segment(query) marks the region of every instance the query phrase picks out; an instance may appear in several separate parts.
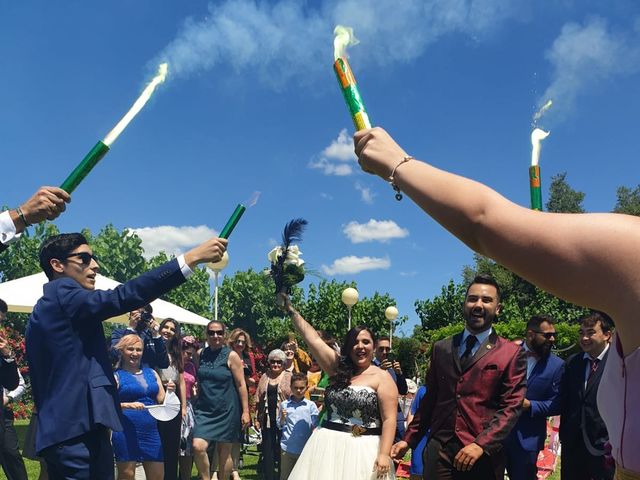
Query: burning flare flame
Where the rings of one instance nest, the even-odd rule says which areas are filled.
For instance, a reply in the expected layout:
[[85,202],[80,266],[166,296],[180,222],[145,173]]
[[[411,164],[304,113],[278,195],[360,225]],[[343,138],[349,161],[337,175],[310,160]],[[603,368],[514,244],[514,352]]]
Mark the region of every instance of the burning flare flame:
[[131,108],[112,130],[106,136],[103,141],[104,144],[109,147],[113,143],[145,105],[151,97],[157,86],[165,81],[168,70],[168,63],[163,63],[159,65],[157,74],[146,87]]
[[531,158],[531,166],[537,166],[539,161],[540,154],[541,148],[541,141],[545,139],[550,133],[543,130],[539,128],[536,128],[532,131],[531,136],[532,151]]
[[346,50],[348,46],[359,44],[359,40],[354,36],[353,28],[340,25],[337,25],[334,30],[334,60],[347,57]]
[[543,106],[541,106],[539,110],[534,114],[533,119],[534,123],[538,121],[544,114],[553,104],[553,102],[550,98]]

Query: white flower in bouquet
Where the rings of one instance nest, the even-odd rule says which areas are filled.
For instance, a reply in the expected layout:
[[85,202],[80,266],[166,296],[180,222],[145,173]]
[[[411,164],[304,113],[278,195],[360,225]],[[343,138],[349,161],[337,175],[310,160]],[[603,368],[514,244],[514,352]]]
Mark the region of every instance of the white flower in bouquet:
[[[297,245],[293,245],[288,248],[287,253],[286,259],[284,261],[284,265],[290,265],[301,266],[305,263],[303,259],[301,259],[302,253]],[[268,253],[268,259],[271,264],[275,264],[282,255],[283,251],[282,247],[277,246]]]

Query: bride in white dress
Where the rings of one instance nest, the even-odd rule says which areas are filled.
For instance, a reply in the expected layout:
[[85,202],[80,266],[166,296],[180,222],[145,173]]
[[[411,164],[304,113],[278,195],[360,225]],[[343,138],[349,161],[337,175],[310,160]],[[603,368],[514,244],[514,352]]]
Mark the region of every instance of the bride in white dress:
[[280,294],[278,299],[309,347],[319,365],[331,378],[325,393],[324,408],[328,411],[323,427],[315,430],[305,446],[288,480],[322,480],[331,479],[366,480],[382,478],[394,479],[396,474],[389,454],[395,434],[398,392],[394,381],[387,372],[372,364],[375,341],[374,334],[365,326],[354,327],[347,333],[339,354],[325,343],[314,328],[295,309],[286,295]]

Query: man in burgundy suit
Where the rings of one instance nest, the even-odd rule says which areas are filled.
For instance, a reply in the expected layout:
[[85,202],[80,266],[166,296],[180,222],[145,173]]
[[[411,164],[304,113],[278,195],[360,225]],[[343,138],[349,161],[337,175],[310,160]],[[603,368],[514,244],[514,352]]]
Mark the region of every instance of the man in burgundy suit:
[[427,392],[403,439],[392,447],[391,454],[396,459],[402,458],[409,447],[414,448],[427,431],[431,429],[429,441],[424,451],[424,478],[430,480],[451,479],[496,480],[504,478],[505,458],[502,445],[518,419],[526,393],[526,359],[518,345],[498,336],[492,329],[492,323],[500,311],[500,290],[494,279],[486,275],[478,275],[468,287],[463,307],[466,326],[463,332],[435,343],[432,350],[431,362],[426,381]]

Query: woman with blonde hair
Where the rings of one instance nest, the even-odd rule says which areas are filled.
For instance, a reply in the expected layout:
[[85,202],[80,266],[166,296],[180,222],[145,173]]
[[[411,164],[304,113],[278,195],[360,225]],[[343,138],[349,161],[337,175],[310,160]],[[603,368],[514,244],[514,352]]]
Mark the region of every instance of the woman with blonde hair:
[[[122,337],[115,347],[121,355],[115,374],[123,416],[122,420],[123,432],[113,432],[112,441],[119,479],[133,480],[135,476],[135,467],[137,462],[142,462],[148,480],[162,480],[164,476],[163,454],[156,420],[150,414],[146,406],[163,403],[166,392],[158,375],[153,369],[141,366],[141,360],[143,352],[143,343],[138,335],[130,334]],[[175,384],[170,381],[166,388],[169,393],[175,390]]]

